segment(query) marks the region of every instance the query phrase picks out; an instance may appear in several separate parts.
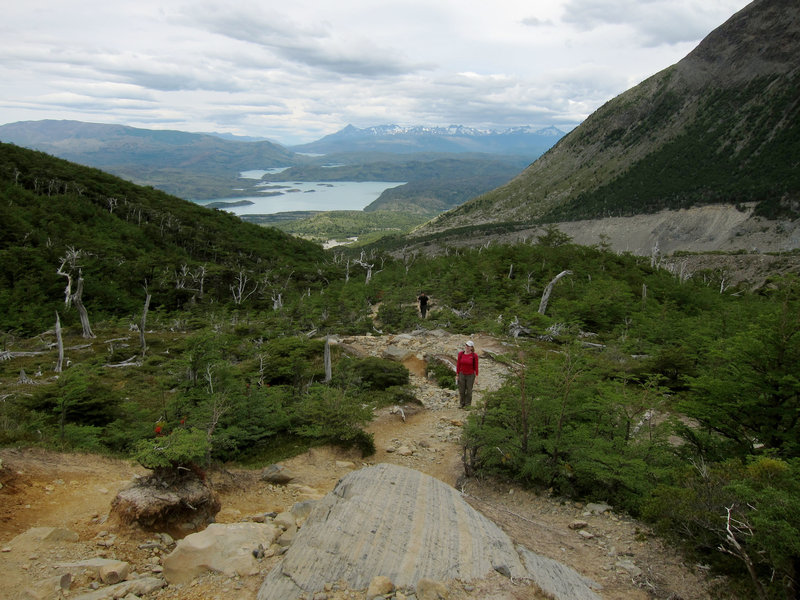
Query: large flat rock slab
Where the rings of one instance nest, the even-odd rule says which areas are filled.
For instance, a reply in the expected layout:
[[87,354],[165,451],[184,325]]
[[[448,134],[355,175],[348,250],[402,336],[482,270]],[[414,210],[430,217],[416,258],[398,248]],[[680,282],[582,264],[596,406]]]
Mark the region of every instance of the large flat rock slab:
[[268,574],[258,594],[258,600],[288,600],[303,595],[310,598],[327,584],[344,580],[351,589],[366,589],[375,576],[386,576],[399,588],[415,587],[421,579],[440,581],[455,579],[466,581],[484,578],[494,570],[513,578],[530,578],[529,573],[508,536],[496,525],[471,507],[455,489],[419,471],[385,463],[352,472],[339,481],[334,490],[317,503],[281,562]]

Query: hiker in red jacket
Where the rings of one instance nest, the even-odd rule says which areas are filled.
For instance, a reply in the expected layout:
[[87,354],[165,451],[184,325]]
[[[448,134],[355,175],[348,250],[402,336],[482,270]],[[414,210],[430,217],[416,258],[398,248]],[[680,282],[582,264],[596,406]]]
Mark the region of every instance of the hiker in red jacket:
[[475,379],[478,374],[478,357],[474,350],[474,343],[467,340],[464,351],[458,353],[456,370],[457,374],[457,383],[461,409],[471,405],[472,401],[472,392]]

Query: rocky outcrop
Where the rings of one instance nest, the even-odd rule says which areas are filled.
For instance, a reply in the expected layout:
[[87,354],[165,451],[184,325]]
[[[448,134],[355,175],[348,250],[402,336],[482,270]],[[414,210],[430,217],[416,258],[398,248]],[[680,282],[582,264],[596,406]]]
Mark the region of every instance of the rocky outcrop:
[[[257,600],[289,600],[303,595],[310,597],[324,589],[327,582],[345,581],[350,589],[365,589],[378,577],[386,578],[398,589],[415,589],[421,580],[445,582],[449,580],[470,581],[483,578],[495,571],[507,577],[523,579],[536,578],[537,570],[529,570],[511,541],[501,529],[472,508],[455,489],[434,478],[412,469],[384,463],[349,473],[340,480],[332,492],[317,503],[280,563],[269,573],[260,590]],[[585,580],[562,564],[558,577],[569,580],[570,596],[554,596],[558,598],[597,599]]]
[[68,562],[50,562],[54,556],[85,554],[90,553],[85,544],[81,544],[77,533],[68,529],[56,527],[34,527],[16,536],[1,551],[7,557],[3,564],[4,573],[18,569],[31,573],[31,580],[22,585],[0,586],[0,597],[33,600],[52,600],[68,597],[80,600],[109,600],[126,597],[137,597],[151,593],[165,586],[166,582],[161,577],[145,575],[133,572],[127,561],[96,556]]
[[177,543],[176,547],[163,561],[165,579],[171,584],[189,582],[197,576],[208,571],[223,573],[230,576],[244,576],[257,573],[259,569],[258,550],[269,547],[277,538],[280,530],[271,524],[251,523],[237,523],[235,524],[211,524],[204,531],[190,535]]

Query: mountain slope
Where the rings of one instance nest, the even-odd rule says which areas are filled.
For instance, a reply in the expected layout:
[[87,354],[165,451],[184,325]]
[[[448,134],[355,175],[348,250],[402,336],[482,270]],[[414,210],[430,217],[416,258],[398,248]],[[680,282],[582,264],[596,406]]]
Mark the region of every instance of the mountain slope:
[[453,153],[480,153],[520,155],[532,160],[544,153],[565,134],[554,126],[536,130],[530,127],[518,127],[501,131],[477,129],[463,126],[438,127],[383,125],[360,129],[348,124],[344,129],[311,143],[292,147],[297,152],[329,154],[333,153],[366,152],[418,153],[422,152]]
[[226,140],[214,135],[165,130],[149,130],[124,126],[70,121],[43,120],[12,123],[0,126],[0,140],[49,153],[60,158],[101,169],[143,185],[153,185],[169,193],[186,198],[205,198],[232,195],[229,190],[236,185],[239,172],[250,169],[288,166],[295,163],[297,157],[289,150],[267,141],[251,142]]
[[514,180],[441,216],[423,229],[424,233],[473,224],[514,221],[557,221],[640,214],[701,204],[758,201],[757,214],[775,216],[796,210],[800,189],[800,8],[794,0],[756,0],[715,30],[686,58],[605,104]]

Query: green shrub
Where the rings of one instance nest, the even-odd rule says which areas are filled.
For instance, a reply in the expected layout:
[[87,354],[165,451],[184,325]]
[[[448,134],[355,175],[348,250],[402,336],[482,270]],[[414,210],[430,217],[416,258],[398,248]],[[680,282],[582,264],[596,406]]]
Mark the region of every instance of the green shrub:
[[415,396],[411,387],[407,386],[392,386],[380,391],[369,391],[363,394],[368,403],[377,408],[390,405],[407,404],[413,403],[420,404],[419,400]]
[[434,360],[429,363],[427,370],[429,377],[432,377],[439,387],[453,390],[457,388],[455,377],[456,375],[450,366],[438,360]]
[[174,430],[168,435],[139,441],[136,445],[134,458],[144,467],[153,470],[157,473],[176,472],[182,469],[195,470],[197,466],[205,464],[208,447],[207,433],[197,428],[188,429],[180,428]]
[[420,318],[416,308],[389,301],[384,301],[379,308],[377,314],[377,319],[384,331],[396,332],[409,331],[419,326],[420,322]]
[[320,443],[331,443],[347,447],[354,446],[360,449],[364,455],[374,453],[374,441],[371,434],[365,432],[359,427],[372,418],[372,410],[367,406],[363,405],[357,396],[351,396],[339,389],[317,384],[311,386],[297,406],[295,414],[297,423],[292,432],[302,437],[310,438]]
[[401,364],[394,361],[375,357],[367,357],[355,359],[341,360],[337,366],[337,380],[340,384],[346,381],[358,381],[363,389],[374,390],[384,390],[393,386],[402,386],[409,383],[409,370]]

